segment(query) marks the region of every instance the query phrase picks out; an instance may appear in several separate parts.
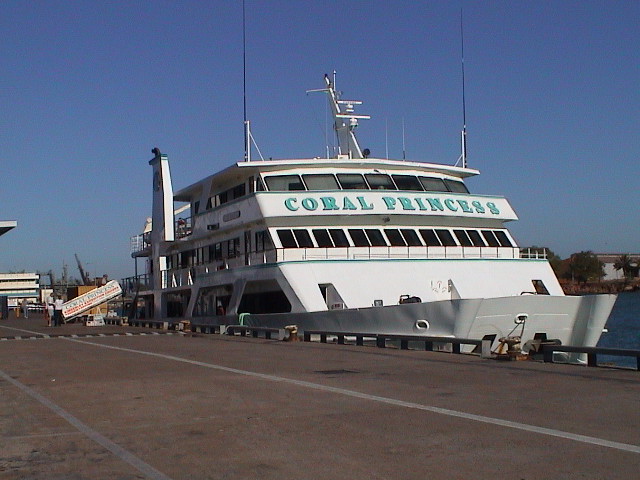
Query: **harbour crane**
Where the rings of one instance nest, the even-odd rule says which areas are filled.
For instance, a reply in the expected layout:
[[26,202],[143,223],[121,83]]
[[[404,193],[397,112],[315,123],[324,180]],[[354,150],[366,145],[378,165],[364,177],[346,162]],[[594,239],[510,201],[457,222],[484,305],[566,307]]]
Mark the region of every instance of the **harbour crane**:
[[83,285],[90,285],[92,284],[90,280],[89,273],[85,271],[81,262],[77,254],[74,254],[78,267]]

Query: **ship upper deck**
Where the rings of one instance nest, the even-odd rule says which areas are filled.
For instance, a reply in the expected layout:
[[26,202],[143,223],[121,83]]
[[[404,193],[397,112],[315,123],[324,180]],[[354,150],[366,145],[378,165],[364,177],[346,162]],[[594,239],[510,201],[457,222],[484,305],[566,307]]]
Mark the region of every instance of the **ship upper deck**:
[[237,183],[239,180],[262,175],[305,174],[335,172],[376,173],[418,175],[427,175],[438,178],[448,178],[462,180],[479,174],[479,170],[448,165],[410,161],[373,158],[360,159],[338,158],[330,159],[313,158],[309,159],[289,159],[243,162],[235,163],[223,170],[202,179],[180,190],[174,194],[174,201],[190,202],[192,198],[199,196],[203,190],[214,190],[218,187]]
[[[173,197],[175,203],[188,203],[178,208],[174,212],[184,212],[182,217],[174,218],[175,239],[195,241],[229,235],[234,231],[253,224],[261,224],[272,228],[280,226],[328,226],[347,225],[424,226],[447,225],[451,227],[503,228],[503,222],[518,218],[506,199],[502,197],[470,194],[462,179],[479,174],[477,170],[452,166],[399,160],[338,158],[334,159],[302,159],[258,161],[237,163],[218,173],[207,177],[179,191]],[[132,238],[132,252],[134,256],[149,255],[149,234]]]

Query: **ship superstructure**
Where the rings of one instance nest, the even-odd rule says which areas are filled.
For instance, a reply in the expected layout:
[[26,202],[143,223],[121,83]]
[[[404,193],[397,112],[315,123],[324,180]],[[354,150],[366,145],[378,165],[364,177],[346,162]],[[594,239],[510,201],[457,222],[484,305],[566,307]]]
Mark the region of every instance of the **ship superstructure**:
[[197,324],[235,324],[240,314],[245,322],[269,326],[297,323],[302,328],[460,336],[470,338],[501,337],[521,323],[523,337],[557,338],[566,343],[595,345],[616,297],[612,296],[566,297],[546,259],[537,252],[521,252],[505,223],[518,219],[505,197],[470,193],[463,180],[480,173],[475,169],[410,161],[373,158],[358,145],[355,132],[359,120],[369,117],[354,113],[359,102],[341,100],[331,80],[324,77],[340,148],[335,159],[295,159],[240,162],[173,193],[167,156],[156,149],[150,164],[153,170],[153,215],[147,232],[133,239],[132,256],[147,258],[146,273],[124,283],[141,298],[142,315],[170,322],[188,319]]

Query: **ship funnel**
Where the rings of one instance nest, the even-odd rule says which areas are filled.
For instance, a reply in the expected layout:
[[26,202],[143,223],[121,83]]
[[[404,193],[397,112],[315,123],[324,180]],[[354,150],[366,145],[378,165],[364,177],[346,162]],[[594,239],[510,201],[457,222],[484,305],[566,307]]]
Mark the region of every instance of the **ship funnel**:
[[155,244],[161,241],[173,241],[175,238],[174,233],[173,192],[169,164],[168,157],[166,154],[162,154],[157,147],[152,150],[155,156],[149,162],[153,169],[153,194],[152,217],[152,240]]

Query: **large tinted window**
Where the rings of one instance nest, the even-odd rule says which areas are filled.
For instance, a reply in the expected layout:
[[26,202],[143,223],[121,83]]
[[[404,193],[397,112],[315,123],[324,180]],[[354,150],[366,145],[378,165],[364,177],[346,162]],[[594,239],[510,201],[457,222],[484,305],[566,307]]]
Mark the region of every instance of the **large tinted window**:
[[368,188],[363,176],[359,174],[338,174],[337,177],[339,182],[343,189],[362,189],[367,190]]
[[374,190],[380,189],[383,190],[396,190],[396,187],[392,180],[390,176],[385,174],[365,174],[365,177],[371,189]]
[[454,193],[469,193],[469,192],[467,188],[463,182],[459,181],[455,181],[447,179],[443,180],[450,191]]
[[365,234],[364,230],[360,229],[349,229],[348,231],[355,246],[370,246],[367,236]]
[[486,246],[485,242],[483,240],[478,231],[474,230],[467,230],[467,233],[472,242],[474,246],[478,247],[482,247]]
[[416,176],[410,175],[392,175],[392,177],[399,190],[420,191],[424,190],[421,183]]
[[454,233],[458,240],[461,246],[472,246],[472,243],[468,235],[465,230],[454,230]]
[[312,231],[316,241],[318,247],[333,247],[333,243],[329,234],[326,229],[314,229]]
[[454,239],[449,230],[443,229],[437,229],[435,230],[443,246],[457,246],[457,244]]
[[216,244],[209,246],[209,257],[215,260],[219,260],[223,258],[222,253],[222,247],[221,243],[216,243]]
[[500,244],[495,235],[493,231],[489,230],[482,230],[481,232],[487,243],[490,247],[496,247],[500,246]]
[[406,243],[399,230],[397,229],[385,229],[385,233],[389,241],[392,246],[406,246]]
[[299,175],[281,175],[279,176],[270,176],[265,178],[267,186],[270,191],[285,191],[306,190]]
[[277,230],[277,234],[283,247],[286,248],[296,248],[297,244],[295,238],[290,230]]
[[365,231],[370,242],[372,246],[388,246],[380,230],[376,229],[366,229]]
[[271,249],[273,245],[268,231],[264,229],[263,231],[259,231],[255,233],[255,243],[257,252]]
[[338,247],[349,247],[350,245],[344,231],[340,229],[330,229],[329,232],[335,246]]
[[415,230],[411,229],[402,229],[401,232],[408,246],[422,246],[422,244]]
[[240,255],[240,239],[241,238],[237,237],[236,238],[228,240],[227,242],[228,246],[228,256],[231,258]]
[[513,247],[513,245],[509,239],[504,231],[496,231],[494,232],[501,246],[506,247]]
[[239,198],[245,195],[246,191],[246,185],[243,183],[232,188],[231,191],[232,198]]
[[309,190],[337,190],[340,188],[336,179],[333,174],[309,174],[305,175],[302,175],[304,182]]
[[445,184],[443,180],[439,178],[423,177],[419,177],[421,183],[426,191],[430,191],[445,192],[449,191]]
[[421,228],[420,233],[425,242],[426,246],[440,246],[442,245],[438,237],[434,231],[435,230],[429,229],[422,229]]
[[309,248],[313,247],[313,243],[309,234],[308,230],[293,230],[294,235],[299,247]]

